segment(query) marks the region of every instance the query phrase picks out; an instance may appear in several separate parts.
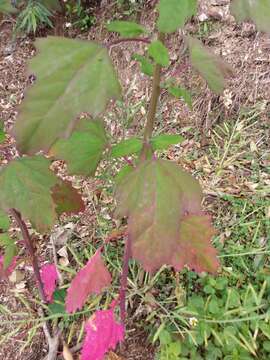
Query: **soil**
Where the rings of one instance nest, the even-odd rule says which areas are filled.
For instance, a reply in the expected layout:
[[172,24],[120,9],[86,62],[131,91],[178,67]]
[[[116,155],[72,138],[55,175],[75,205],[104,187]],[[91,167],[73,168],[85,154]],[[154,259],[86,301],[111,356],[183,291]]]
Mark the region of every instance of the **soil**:
[[[180,101],[172,99],[163,91],[161,97],[159,116],[162,121],[162,127],[176,134],[179,128],[194,124],[205,133],[204,145],[207,145],[209,132],[216,123],[233,117],[244,107],[251,107],[260,102],[265,102],[265,117],[269,109],[270,87],[270,36],[256,32],[255,27],[248,23],[237,25],[228,12],[228,1],[200,1],[200,14],[187,26],[187,30],[195,35],[200,34],[202,40],[215,53],[221,55],[234,68],[234,75],[228,82],[227,88],[232,103],[229,109],[225,106],[223,97],[214,95],[210,92],[205,83],[190,68],[181,30],[167,40],[173,65],[163,73],[164,78],[177,77],[186,88],[194,88],[195,97],[192,111]],[[14,19],[3,19],[0,24],[0,120],[4,122],[5,131],[10,131],[17,116],[16,106],[22,101],[26,87],[33,83],[33,77],[26,75],[26,61],[35,55],[35,51],[32,37],[23,36],[13,39],[12,32]],[[147,104],[150,96],[150,83],[147,77],[140,73],[138,65],[132,58],[133,52],[142,53],[145,45],[128,43],[110,47],[110,52],[123,85],[124,100],[127,104],[141,102],[141,112],[134,117],[130,133],[136,132],[144,121],[145,109],[143,104]],[[21,346],[27,340],[27,325],[18,333],[0,347],[0,358],[7,360],[40,360],[46,355],[46,347],[42,330],[38,331],[34,338],[25,349],[21,351]],[[28,298],[31,311],[36,312],[36,304],[32,301],[31,290],[33,284],[33,276],[27,256],[25,262],[20,264],[19,270],[24,272],[23,280],[9,285],[5,282],[0,282],[0,303],[12,313],[23,311],[24,305],[14,293],[22,293]],[[67,36],[110,43],[115,39],[115,35],[108,33],[103,25],[111,18],[115,1],[105,1],[106,5],[96,8],[97,24],[87,32],[81,33],[76,30],[61,27],[61,31]],[[118,355],[111,353],[108,359],[154,360],[154,349],[146,342],[147,335],[140,330],[135,329],[133,336],[127,339],[123,347],[119,350]],[[154,1],[146,1],[143,10],[137,16],[137,20],[147,28],[149,32],[153,31],[157,13],[153,9]],[[5,142],[0,145],[0,166],[17,156],[14,139],[8,136]],[[96,220],[90,205],[77,231],[86,231],[89,219]],[[113,116],[106,120],[113,135],[118,135],[122,132],[117,122],[117,116]],[[91,194],[95,193],[99,184],[91,179],[91,183],[77,182],[86,195],[91,188]],[[40,237],[37,243],[42,257],[48,253],[47,245]],[[13,330],[12,326],[4,325],[0,331],[0,337],[4,336]],[[209,28],[202,30],[202,14],[208,17]],[[0,313],[0,321],[8,319],[8,315]],[[180,154],[174,154],[178,160]]]

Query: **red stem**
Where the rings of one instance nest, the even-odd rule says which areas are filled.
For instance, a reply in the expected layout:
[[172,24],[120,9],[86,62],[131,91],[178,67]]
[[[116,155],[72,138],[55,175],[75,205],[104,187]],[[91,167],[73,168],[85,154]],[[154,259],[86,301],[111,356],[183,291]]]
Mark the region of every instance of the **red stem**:
[[126,42],[141,42],[146,44],[150,44],[151,42],[152,41],[148,38],[121,38],[116,40],[115,40],[105,45],[106,47],[111,48],[113,46]]
[[121,283],[119,295],[120,309],[120,315],[122,324],[126,323],[125,322],[126,316],[126,296],[127,282],[129,265],[129,261],[131,257],[131,237],[128,235],[126,239],[125,246],[123,262],[123,268],[121,278]]
[[125,156],[124,159],[128,165],[134,168],[135,166],[131,160],[129,159],[127,159],[129,158]]
[[20,213],[16,210],[11,208],[10,212],[12,216],[13,216],[21,231],[25,245],[31,258],[33,268],[39,292],[41,298],[44,303],[47,303],[46,297],[44,292],[43,285],[40,274],[38,261],[32,241],[31,237],[29,233],[26,225],[22,218]]

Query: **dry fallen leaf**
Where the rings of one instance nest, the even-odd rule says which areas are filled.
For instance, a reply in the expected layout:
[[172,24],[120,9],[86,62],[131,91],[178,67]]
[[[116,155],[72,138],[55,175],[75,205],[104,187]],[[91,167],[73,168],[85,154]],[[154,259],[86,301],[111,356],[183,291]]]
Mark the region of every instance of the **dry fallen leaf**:
[[66,246],[63,246],[62,248],[57,251],[57,253],[60,257],[59,262],[59,264],[63,266],[67,266],[69,263],[68,254]]
[[118,355],[111,351],[111,353],[110,351],[106,357],[106,360],[123,360],[123,358],[118,356]]
[[63,353],[62,353],[64,360],[72,360],[74,359],[72,354],[67,345],[65,344],[67,343],[63,343]]
[[15,270],[15,272],[14,270],[10,276],[9,275],[9,280],[10,282],[18,284],[19,283],[23,281],[24,279],[24,274],[23,272],[19,270]]

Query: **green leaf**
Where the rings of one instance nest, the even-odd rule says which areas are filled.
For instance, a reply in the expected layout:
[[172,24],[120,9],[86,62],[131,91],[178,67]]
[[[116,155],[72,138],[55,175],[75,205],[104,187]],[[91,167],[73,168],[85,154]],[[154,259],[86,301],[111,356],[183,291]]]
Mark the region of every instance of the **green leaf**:
[[172,342],[172,338],[169,332],[165,329],[163,329],[159,335],[159,340],[161,345],[165,345],[165,346],[170,344]]
[[150,56],[154,59],[155,63],[156,63],[162,66],[167,67],[169,64],[169,56],[167,48],[165,47],[161,41],[157,40],[155,41],[153,41],[148,48],[148,52]]
[[230,66],[217,56],[213,54],[207,49],[203,45],[200,41],[194,38],[189,37],[188,40],[189,49],[192,66],[201,74],[207,82],[211,90],[218,94],[222,93],[226,85],[225,77],[232,75],[232,70]]
[[0,172],[0,186],[1,190],[0,195],[0,207],[6,210],[13,208],[17,209],[21,213],[24,218],[29,219],[34,227],[41,232],[44,232],[50,229],[56,221],[56,215],[55,206],[51,194],[51,188],[58,182],[58,178],[49,170],[50,162],[49,160],[41,156],[35,156],[33,157],[25,157],[11,161],[8,165],[2,168]]
[[15,13],[16,11],[16,9],[11,5],[11,1],[9,0],[0,0],[0,13]]
[[4,126],[2,122],[0,122],[0,144],[4,142],[6,137],[4,130]]
[[263,348],[266,352],[270,353],[270,341],[266,340],[268,341],[264,341],[263,344]]
[[54,292],[53,297],[53,303],[47,305],[51,313],[54,314],[65,314],[66,312],[65,307],[65,303],[66,293],[67,293],[65,289],[58,289]]
[[180,135],[174,135],[162,134],[151,139],[150,141],[154,150],[160,150],[167,149],[170,145],[179,144],[184,141],[184,138]]
[[181,353],[181,342],[179,341],[175,341],[170,343],[168,349],[168,353],[175,359],[179,358],[179,356]]
[[130,165],[126,165],[122,167],[118,173],[115,178],[115,183],[117,184],[121,182],[126,176],[132,172],[134,168]]
[[172,95],[177,98],[180,98],[184,100],[191,110],[192,108],[192,98],[190,92],[184,88],[175,86],[171,86],[168,88],[168,92]]
[[270,4],[269,0],[254,0],[250,1],[244,0],[233,0],[230,5],[230,9],[235,18],[240,22],[242,21],[249,20],[253,21],[257,25],[258,30],[266,32],[270,32]]
[[59,159],[65,160],[67,163],[68,172],[71,174],[76,174],[88,176],[94,174],[99,163],[102,157],[103,152],[107,145],[107,140],[103,122],[100,120],[96,120],[82,119],[76,126],[75,130],[67,140],[61,139],[56,142],[50,150],[50,154]]
[[138,61],[141,65],[141,70],[144,74],[149,76],[153,76],[154,68],[153,64],[147,58],[143,56],[138,54],[135,54],[131,57],[135,60]]
[[0,208],[0,230],[7,231],[9,227],[10,223],[9,218],[5,212]]
[[112,32],[116,32],[120,34],[123,37],[133,37],[141,35],[141,34],[146,33],[146,29],[142,26],[134,22],[124,21],[120,21],[116,20],[118,21],[114,21],[110,22],[107,26],[107,29]]
[[124,140],[113,146],[112,145],[111,153],[111,157],[113,158],[117,158],[126,156],[130,155],[135,154],[141,151],[143,144],[142,140],[137,138],[129,138],[131,139]]
[[218,314],[220,310],[219,307],[217,300],[214,298],[212,298],[209,303],[208,305],[208,309],[211,314]]
[[8,268],[12,261],[14,257],[17,253],[17,247],[14,240],[10,238],[7,234],[0,234],[0,244],[3,248],[4,246],[4,255],[3,266],[5,271]]
[[172,162],[161,160],[149,160],[142,163],[119,183],[116,190],[116,197],[118,205],[116,211],[116,216],[121,217],[128,216],[128,233],[132,242],[131,246],[132,256],[141,262],[146,271],[153,271],[165,264],[173,266],[178,271],[186,265],[199,272],[204,271],[215,272],[219,265],[214,248],[210,245],[210,240],[214,232],[211,226],[209,218],[203,215],[201,209],[201,202],[202,194],[198,182]]
[[30,61],[29,71],[37,76],[37,81],[28,91],[19,109],[19,117],[15,125],[13,132],[17,141],[17,146],[22,153],[32,154],[40,150],[47,151],[58,138],[70,136],[77,116],[82,112],[86,112],[95,117],[104,111],[109,100],[120,96],[120,86],[113,68],[111,61],[105,48],[92,42],[56,37],[48,37],[44,39],[39,39],[35,42],[38,52],[37,56]]
[[56,206],[56,212],[60,217],[63,213],[70,214],[78,213],[84,211],[85,207],[84,203],[81,196],[75,188],[73,188],[71,183],[67,181],[63,181],[56,184],[52,189],[52,197]]
[[171,33],[184,26],[187,20],[195,14],[197,9],[197,0],[160,0],[158,7],[159,11],[159,17],[157,25],[160,32]]

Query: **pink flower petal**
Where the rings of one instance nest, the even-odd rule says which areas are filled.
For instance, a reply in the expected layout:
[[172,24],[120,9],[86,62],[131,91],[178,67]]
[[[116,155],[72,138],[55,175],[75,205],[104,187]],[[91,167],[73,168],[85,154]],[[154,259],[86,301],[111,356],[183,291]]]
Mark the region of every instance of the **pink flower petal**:
[[111,281],[111,276],[109,272],[105,266],[100,253],[99,249],[95,254],[81,270],[80,270],[72,281],[67,293],[66,304],[66,310],[70,313],[74,312],[78,309],[80,310],[83,306],[87,299],[90,294],[100,294],[105,287],[110,285]]
[[114,308],[112,307],[111,309],[107,310],[96,311],[94,314],[85,325],[86,335],[83,345],[81,356],[81,360],[103,360],[106,353],[107,352],[112,349],[115,349],[116,345],[124,339],[124,326],[119,323],[115,321],[114,314]]
[[45,264],[41,267],[40,272],[41,278],[43,285],[44,291],[48,302],[52,302],[53,298],[53,294],[55,290],[58,277],[56,266],[53,264]]

